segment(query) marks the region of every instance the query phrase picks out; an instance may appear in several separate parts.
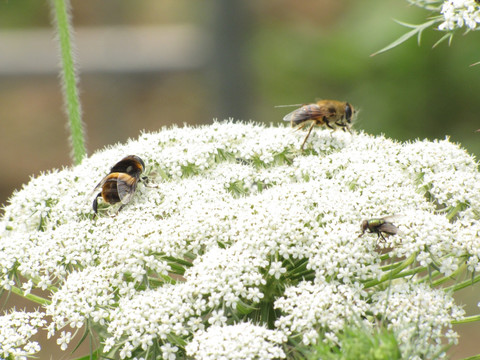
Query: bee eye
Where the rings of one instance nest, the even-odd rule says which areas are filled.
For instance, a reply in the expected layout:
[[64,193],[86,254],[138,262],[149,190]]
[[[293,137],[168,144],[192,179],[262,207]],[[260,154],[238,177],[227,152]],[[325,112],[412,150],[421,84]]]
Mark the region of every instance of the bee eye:
[[127,167],[126,172],[128,174],[130,174],[133,169],[131,165]]
[[349,120],[349,123],[352,116],[352,109],[349,103],[346,103],[345,110],[345,115],[348,122]]

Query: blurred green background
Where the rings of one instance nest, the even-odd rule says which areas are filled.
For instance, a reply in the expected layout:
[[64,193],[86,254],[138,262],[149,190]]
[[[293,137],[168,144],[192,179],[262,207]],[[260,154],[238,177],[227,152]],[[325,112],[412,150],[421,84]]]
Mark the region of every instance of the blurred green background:
[[[71,5],[77,38],[81,96],[89,154],[108,145],[137,136],[142,129],[154,131],[172,124],[209,124],[214,119],[231,118],[269,123],[280,121],[291,108],[275,108],[276,105],[306,103],[322,97],[348,101],[360,110],[355,128],[401,140],[444,138],[448,136],[474,154],[480,154],[480,118],[477,112],[480,66],[468,66],[480,60],[479,34],[456,35],[450,48],[444,43],[434,49],[430,48],[443,34],[432,29],[424,33],[420,48],[414,38],[387,53],[372,57],[368,56],[391,42],[409,30],[394,22],[393,18],[412,23],[422,23],[430,15],[427,11],[409,6],[405,0],[316,0],[286,1],[208,0],[200,2],[181,0],[101,0],[74,0]],[[68,140],[57,73],[57,63],[48,2],[36,0],[6,1],[0,2],[0,166],[3,170],[0,180],[0,203],[5,204],[12,191],[42,171],[70,165]],[[462,343],[472,332],[466,330],[461,346],[454,349],[452,358],[459,358],[479,352],[478,346]]]

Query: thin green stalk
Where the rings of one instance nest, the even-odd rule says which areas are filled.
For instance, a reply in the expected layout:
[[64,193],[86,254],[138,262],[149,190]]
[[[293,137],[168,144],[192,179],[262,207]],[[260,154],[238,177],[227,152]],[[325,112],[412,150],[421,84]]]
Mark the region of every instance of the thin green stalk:
[[380,267],[380,269],[384,272],[392,270],[396,268],[402,264],[402,261],[399,261],[397,262]]
[[428,274],[418,279],[415,283],[419,284],[420,283],[427,282],[427,281],[431,283],[433,279],[441,275],[443,275],[438,271],[432,271],[430,272],[429,268],[425,267],[424,266],[424,270],[429,270]]
[[417,253],[414,253],[399,266],[395,269],[386,274],[379,280],[376,279],[374,280],[369,281],[364,284],[364,288],[369,288],[390,280],[396,275],[409,266],[415,261]]
[[419,273],[425,271],[426,268],[424,267],[416,267],[418,268],[414,268],[401,272],[398,273],[393,276],[392,275],[392,279],[400,278],[404,277],[408,277]]
[[475,355],[467,358],[461,359],[464,360],[480,360],[480,355]]
[[62,68],[61,71],[62,87],[64,102],[69,120],[70,139],[72,150],[72,156],[74,164],[79,164],[86,155],[86,151],[84,137],[81,107],[78,92],[76,71],[74,57],[73,59],[72,38],[70,8],[69,0],[52,0],[52,11],[60,48]]
[[459,275],[465,271],[467,267],[466,263],[464,263],[460,266],[459,266],[457,270],[450,275],[437,280],[432,283],[432,286],[435,287],[444,283],[450,280],[455,279],[455,277]]
[[449,287],[444,288],[444,291],[447,292],[454,292],[462,289],[472,285],[480,281],[480,275],[478,275],[473,278],[474,279],[469,279],[457,284],[453,285]]
[[12,292],[25,298],[41,305],[47,305],[51,304],[51,301],[49,300],[36,295],[30,294],[25,295],[24,291],[17,287],[13,286],[12,286],[10,290]]
[[459,320],[454,320],[450,323],[455,324],[463,324],[473,322],[480,321],[480,315],[475,315],[471,316],[465,317]]

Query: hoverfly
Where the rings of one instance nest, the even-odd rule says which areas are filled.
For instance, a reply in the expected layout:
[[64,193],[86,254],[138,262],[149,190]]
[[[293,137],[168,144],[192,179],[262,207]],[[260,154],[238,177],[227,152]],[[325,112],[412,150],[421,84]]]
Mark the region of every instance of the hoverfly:
[[136,190],[138,182],[143,180],[147,180],[147,177],[141,177],[141,175],[145,169],[145,165],[142,159],[135,155],[130,155],[125,157],[118,162],[111,168],[110,173],[105,176],[96,186],[93,191],[100,189],[101,190],[96,196],[93,202],[93,209],[96,215],[98,208],[98,198],[102,198],[104,202],[110,204],[123,203],[117,212],[121,210],[124,206],[130,202]]
[[298,126],[297,130],[305,127],[307,123],[311,123],[306,136],[301,146],[302,150],[312,130],[315,125],[325,126],[333,130],[341,127],[344,131],[348,130],[349,132],[352,124],[352,118],[354,117],[355,113],[354,107],[347,102],[343,102],[335,100],[320,100],[318,102],[304,105],[286,115],[283,119],[285,121],[289,121],[292,126]]

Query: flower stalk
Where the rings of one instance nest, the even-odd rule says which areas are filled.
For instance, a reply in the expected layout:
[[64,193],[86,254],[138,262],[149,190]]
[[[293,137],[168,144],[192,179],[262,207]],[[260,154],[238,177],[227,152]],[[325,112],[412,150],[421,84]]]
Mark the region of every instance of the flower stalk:
[[74,164],[78,165],[86,155],[86,151],[82,118],[82,114],[78,88],[78,77],[74,57],[73,32],[71,23],[70,4],[69,0],[50,0],[52,8],[52,16],[55,27],[60,50],[62,93],[67,115],[70,133],[71,156]]
[[28,294],[19,288],[13,285],[10,289],[11,292],[15,294],[23,297],[28,300],[32,301],[34,303],[41,305],[47,305],[51,304],[51,301],[42,297],[29,293]]

